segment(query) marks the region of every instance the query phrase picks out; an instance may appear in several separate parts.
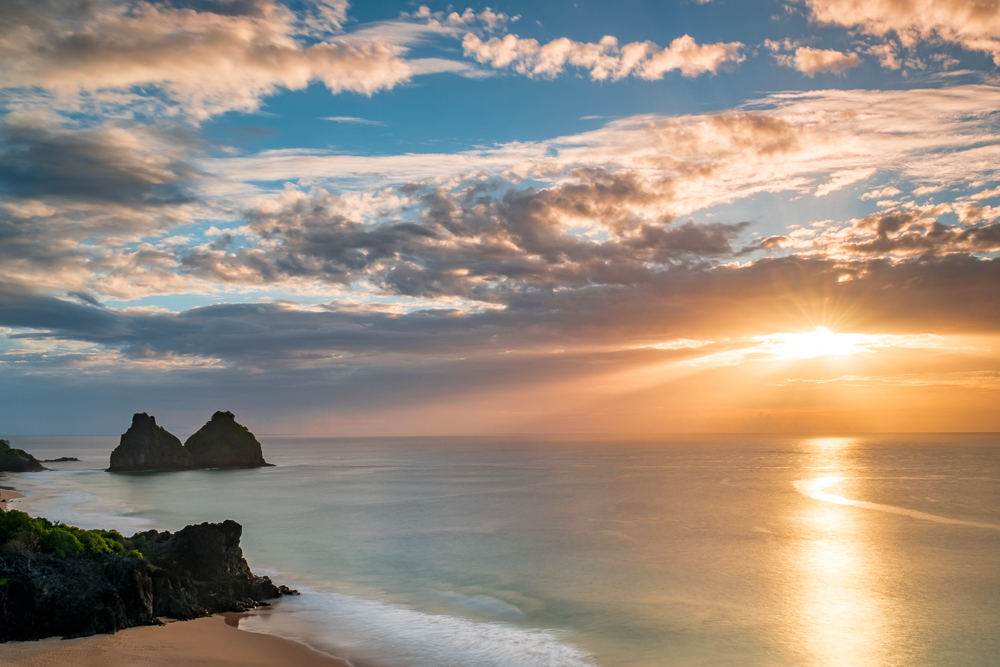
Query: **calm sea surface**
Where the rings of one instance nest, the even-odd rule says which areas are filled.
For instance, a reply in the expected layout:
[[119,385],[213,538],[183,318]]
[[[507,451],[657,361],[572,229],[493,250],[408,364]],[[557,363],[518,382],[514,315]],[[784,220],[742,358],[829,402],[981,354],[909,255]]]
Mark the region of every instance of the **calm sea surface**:
[[189,523],[235,519],[244,525],[243,550],[254,569],[303,590],[303,596],[280,602],[280,612],[248,619],[247,629],[290,636],[365,665],[400,667],[686,667],[695,665],[857,667],[890,665],[983,667],[1000,664],[1000,437],[967,435],[880,436],[843,438],[797,438],[722,436],[651,438],[358,438],[261,437],[266,458],[278,467],[254,470],[111,475],[102,471],[118,437],[11,437],[12,443],[42,458],[77,456],[81,463],[53,464],[54,472],[12,475],[0,482],[29,494],[13,507],[84,527],[175,530]]

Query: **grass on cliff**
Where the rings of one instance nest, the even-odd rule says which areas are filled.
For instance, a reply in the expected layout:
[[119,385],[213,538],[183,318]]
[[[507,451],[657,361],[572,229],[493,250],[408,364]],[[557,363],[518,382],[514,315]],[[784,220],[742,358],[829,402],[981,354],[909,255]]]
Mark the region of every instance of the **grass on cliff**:
[[62,557],[95,554],[111,553],[142,559],[142,554],[134,549],[130,541],[114,530],[87,530],[59,523],[53,523],[44,518],[33,518],[26,513],[15,510],[0,510],[0,553],[30,555],[37,553],[54,553]]

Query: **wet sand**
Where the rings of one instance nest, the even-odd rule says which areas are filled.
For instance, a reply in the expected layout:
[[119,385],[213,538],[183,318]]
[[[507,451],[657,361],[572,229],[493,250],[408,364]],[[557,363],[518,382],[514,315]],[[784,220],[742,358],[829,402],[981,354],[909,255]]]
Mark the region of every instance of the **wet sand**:
[[11,489],[0,487],[0,509],[7,510],[8,508],[8,502],[14,499],[23,498],[23,494],[20,493]]
[[161,627],[152,626],[128,629],[114,634],[66,640],[51,638],[35,642],[11,642],[0,645],[0,665],[7,667],[176,667],[195,665],[223,667],[351,667],[349,662],[315,651],[302,644],[275,636],[246,632],[237,628],[239,614],[225,614],[190,621],[170,622]]

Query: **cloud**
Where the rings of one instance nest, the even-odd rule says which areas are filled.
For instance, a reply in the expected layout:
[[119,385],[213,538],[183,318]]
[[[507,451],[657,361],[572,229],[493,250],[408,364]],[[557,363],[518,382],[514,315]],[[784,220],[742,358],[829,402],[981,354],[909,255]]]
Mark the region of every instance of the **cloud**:
[[648,179],[669,181],[675,192],[669,214],[677,218],[701,208],[759,193],[786,190],[812,192],[809,181],[837,172],[897,165],[905,177],[927,184],[996,178],[997,147],[979,140],[978,134],[991,132],[987,119],[993,104],[1000,104],[1000,88],[976,85],[927,90],[895,91],[833,90],[778,94],[748,103],[743,109],[720,113],[667,117],[644,115],[616,120],[594,130],[541,142],[518,142],[492,148],[452,153],[427,153],[383,156],[333,155],[319,151],[269,151],[253,156],[198,161],[201,168],[225,181],[283,182],[299,178],[315,184],[330,182],[350,183],[355,187],[381,188],[388,184],[495,175],[508,179],[539,178],[546,182],[575,168],[591,166],[637,170]]
[[[940,40],[957,44],[968,50],[986,52],[1000,66],[1000,11],[995,0],[972,2],[965,0],[907,0],[903,2],[895,0],[803,0],[811,10],[811,18],[818,22],[858,29],[868,34],[884,37],[894,33],[904,47],[912,48],[920,41]],[[884,60],[890,66],[894,61]]]
[[[206,306],[175,313],[148,309],[114,309],[81,304],[7,284],[0,285],[0,326],[32,331],[8,335],[14,341],[64,340],[97,345],[123,355],[120,360],[195,357],[245,372],[310,370],[370,372],[419,354],[431,364],[475,353],[487,364],[493,355],[502,360],[509,351],[547,355],[558,349],[576,349],[579,354],[616,353],[642,343],[650,346],[696,333],[701,342],[723,336],[755,336],[802,327],[813,315],[808,309],[848,303],[851,307],[836,314],[849,326],[904,333],[994,332],[1000,323],[990,295],[1000,286],[1000,262],[958,255],[943,257],[917,256],[902,262],[794,257],[764,259],[740,266],[687,266],[649,276],[630,285],[606,285],[577,290],[535,290],[512,295],[506,309],[471,312],[429,308],[402,313],[382,312],[374,308],[343,308],[334,303],[306,310],[291,303],[252,303]],[[660,351],[692,357],[715,353],[712,343],[661,347]],[[536,363],[557,363],[535,357]],[[841,280],[846,271],[856,278]],[[375,353],[394,358],[371,357]]]
[[[99,97],[110,91],[126,91],[138,86],[154,87],[197,119],[229,110],[251,111],[257,108],[261,98],[280,89],[302,89],[315,80],[324,83],[331,92],[351,91],[369,95],[408,80],[413,75],[402,47],[382,40],[339,35],[346,9],[346,2],[318,3],[311,12],[298,15],[271,0],[198,3],[197,8],[165,4],[100,0],[80,5],[66,0],[5,0],[3,10],[9,18],[0,27],[0,57],[5,63],[0,83],[3,88],[41,88],[65,97],[84,93]],[[304,40],[308,37],[321,39],[311,45]]]
[[818,49],[810,47],[798,47],[789,62],[779,61],[794,68],[810,77],[814,76],[818,73],[829,72],[835,74],[842,74],[851,68],[861,64],[861,60],[857,53],[845,53],[828,49]]
[[862,194],[860,199],[865,200],[892,197],[902,193],[900,190],[892,186],[888,186],[880,188]]
[[[10,165],[0,216],[0,323],[4,330],[0,377],[98,378],[112,370],[123,383],[164,377],[187,398],[210,386],[310,386],[346,405],[414,406],[431,394],[467,401],[489,376],[514,410],[533,380],[581,384],[605,373],[680,365],[736,350],[744,339],[802,329],[830,311],[858,330],[895,332],[996,331],[1000,212],[989,206],[1000,172],[992,114],[1000,104],[1000,88],[982,85],[915,91],[826,90],[775,94],[730,111],[676,116],[644,115],[619,119],[587,132],[539,142],[520,142],[452,154],[360,156],[293,150],[208,159],[197,143],[166,123],[157,131],[123,121],[82,128],[16,115],[8,118],[2,165]],[[772,219],[782,207],[768,204],[810,194],[821,196],[869,180],[897,189],[885,211],[848,220]],[[114,307],[114,299],[134,299],[151,294],[196,295],[186,298],[226,303],[179,310]],[[72,163],[121,183],[89,191],[77,173],[62,174],[55,156],[62,145]],[[766,212],[750,221],[734,216],[727,204],[755,197]],[[921,187],[940,188],[942,201],[918,205],[912,200]],[[883,185],[860,189],[876,199],[892,193]],[[31,171],[42,184],[17,179]],[[703,345],[660,345],[678,339]]]
[[[582,170],[557,188],[513,190],[493,195],[488,187],[470,186],[457,191],[423,187],[401,206],[422,212],[415,220],[402,222],[392,214],[380,222],[352,220],[339,196],[292,198],[279,209],[250,213],[248,226],[262,241],[235,249],[200,247],[182,255],[183,270],[208,281],[264,284],[303,278],[344,285],[369,284],[386,293],[421,298],[455,297],[490,303],[503,301],[509,295],[523,290],[565,288],[607,283],[626,284],[653,270],[649,264],[700,262],[707,258],[733,256],[733,244],[747,223],[675,224],[669,219],[641,220],[635,213],[635,205],[654,207],[667,196],[626,173],[613,174],[602,170]],[[610,238],[599,241],[575,231],[590,226],[614,230]]]
[[832,174],[828,182],[819,186],[814,193],[817,197],[824,196],[842,188],[870,177],[877,172],[877,168],[873,167],[839,171]]
[[617,81],[629,76],[649,80],[659,80],[668,72],[678,70],[686,77],[694,77],[704,73],[715,73],[721,68],[735,65],[746,59],[741,53],[742,43],[736,42],[699,45],[690,35],[684,35],[673,40],[669,46],[662,49],[652,42],[635,42],[619,47],[617,37],[605,36],[597,43],[583,43],[560,37],[541,46],[537,40],[521,38],[513,33],[483,41],[477,34],[467,33],[462,41],[465,54],[495,68],[508,68],[530,77],[553,78],[563,73],[568,65],[589,71],[591,79],[598,81],[610,80]]
[[344,116],[331,116],[323,118],[326,120],[337,123],[373,125],[385,126],[384,122],[366,119],[358,117]]
[[868,48],[867,53],[874,55],[879,59],[881,65],[888,69],[898,70],[902,66],[899,60],[896,45],[889,43],[882,43],[884,44],[874,45]]
[[13,113],[0,118],[0,190],[16,197],[35,198],[55,196],[74,200],[116,202],[126,204],[159,204],[181,203],[191,198],[186,189],[199,175],[199,170],[188,161],[197,151],[195,138],[179,129],[158,131],[144,126],[122,127],[113,125],[83,130],[66,129],[46,116]]

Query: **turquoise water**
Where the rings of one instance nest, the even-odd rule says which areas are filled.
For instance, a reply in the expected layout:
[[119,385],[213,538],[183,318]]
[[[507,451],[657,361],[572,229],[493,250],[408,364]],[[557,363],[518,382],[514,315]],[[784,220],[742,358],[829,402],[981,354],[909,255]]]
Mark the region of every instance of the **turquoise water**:
[[126,533],[149,527],[174,530],[193,522],[235,519],[244,525],[243,548],[253,568],[303,590],[303,596],[280,602],[281,612],[248,619],[248,629],[287,635],[362,664],[395,667],[644,667],[710,665],[829,667],[995,665],[1000,651],[1000,445],[998,436],[910,435],[843,438],[712,437],[549,439],[512,438],[364,439],[261,437],[266,458],[278,467],[254,470],[112,475],[101,470],[118,438],[13,437],[11,443],[44,458],[78,456],[79,464],[52,464],[56,472],[10,475],[4,483],[29,493],[19,505],[32,513],[88,527],[114,527]]

